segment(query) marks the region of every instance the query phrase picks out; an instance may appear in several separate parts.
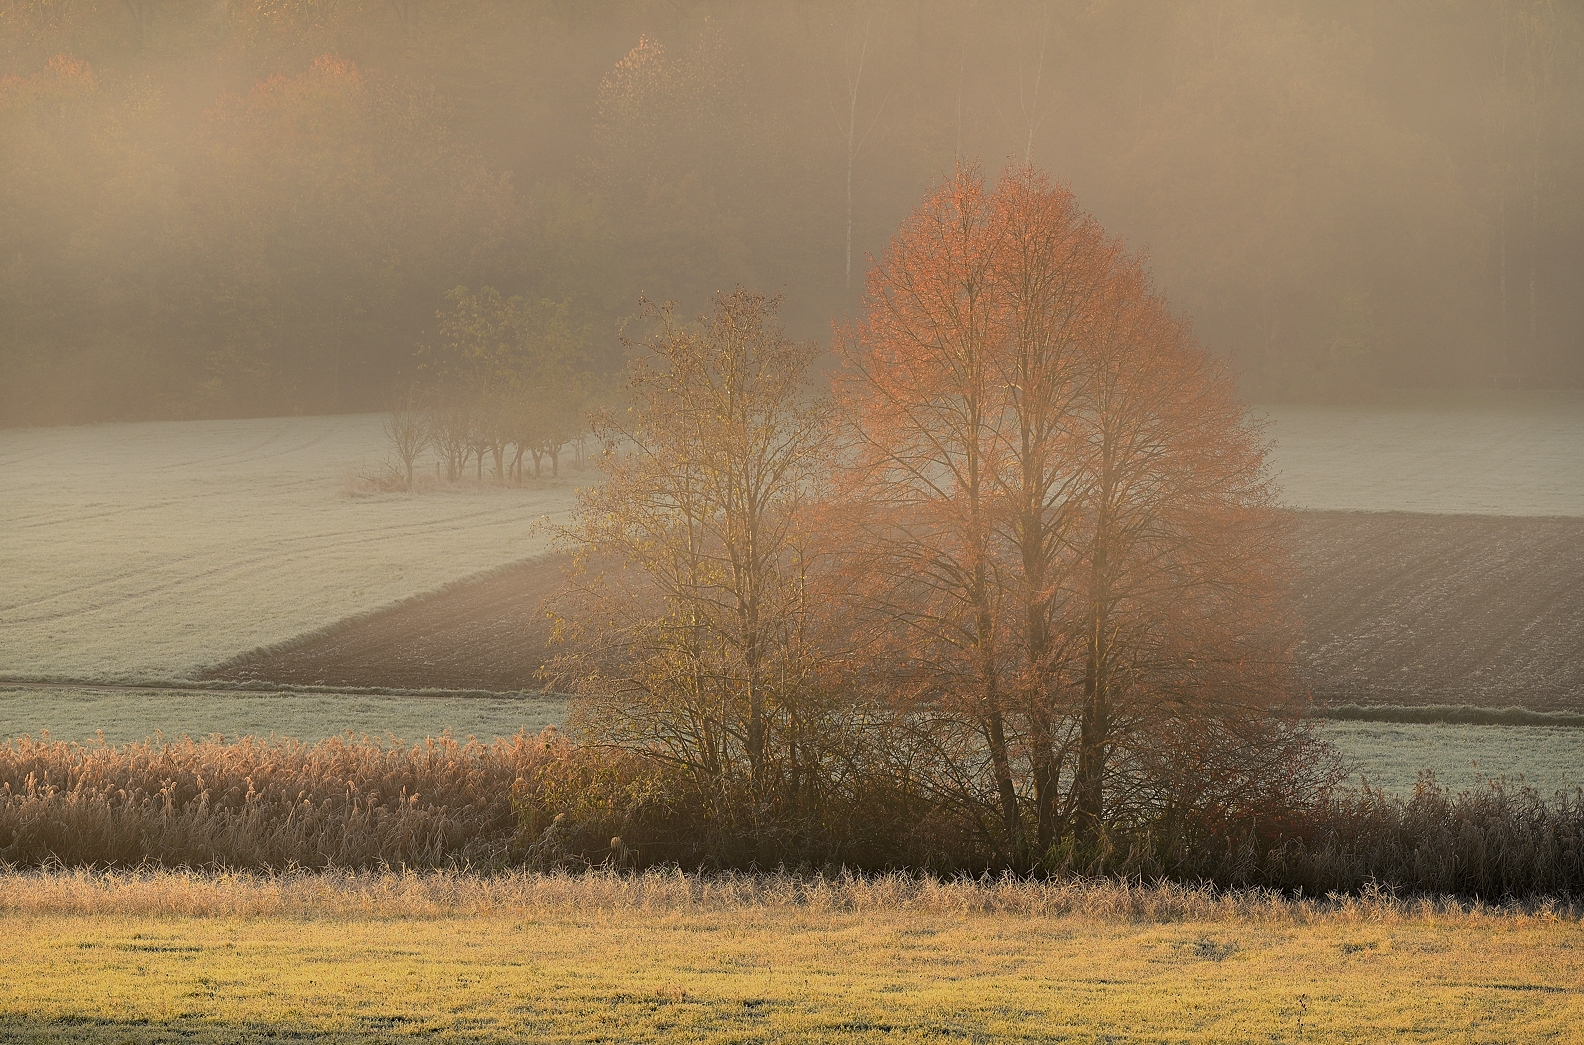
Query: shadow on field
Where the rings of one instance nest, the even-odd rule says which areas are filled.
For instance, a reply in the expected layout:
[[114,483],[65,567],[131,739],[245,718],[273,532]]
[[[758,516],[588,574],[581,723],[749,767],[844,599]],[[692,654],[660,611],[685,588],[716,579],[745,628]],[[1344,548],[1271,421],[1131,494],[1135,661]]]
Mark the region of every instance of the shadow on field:
[[[460,1036],[474,1045],[516,1045],[544,1034],[543,1014],[527,1012],[516,1030],[489,1030],[492,1020],[440,1017],[444,1027],[427,1026],[424,1019],[406,1015],[356,1015],[345,1017],[350,1025],[335,1029],[316,1029],[288,1023],[232,1021],[193,1016],[158,1020],[65,1016],[49,1019],[0,1017],[0,1042],[61,1043],[68,1045],[162,1045],[176,1042],[197,1045],[240,1045],[259,1042],[319,1042],[354,1045],[404,1041],[435,1036],[448,1041]],[[813,1020],[805,1005],[769,998],[697,998],[683,992],[680,996],[619,994],[603,1005],[610,1019],[597,1021],[618,1032],[613,1038],[600,1035],[592,1040],[623,1040],[621,1029],[647,1040],[685,1023],[699,1029],[753,1037],[773,1029],[779,1017],[798,1014],[802,1028],[830,1041],[859,1036],[885,1036],[898,1032],[959,1039],[973,1038],[987,1030],[975,1021],[963,1022],[946,1012],[926,1021],[899,1019],[880,1022],[841,1016],[836,1007]]]

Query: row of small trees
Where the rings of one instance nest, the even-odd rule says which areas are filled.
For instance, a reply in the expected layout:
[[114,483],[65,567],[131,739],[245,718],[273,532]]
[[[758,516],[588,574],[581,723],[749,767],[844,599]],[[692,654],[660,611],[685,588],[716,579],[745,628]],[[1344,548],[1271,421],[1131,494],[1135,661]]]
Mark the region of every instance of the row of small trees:
[[863,318],[838,339],[843,365],[828,397],[806,393],[814,347],[790,342],[775,323],[776,302],[745,291],[719,297],[713,314],[692,328],[657,310],[658,331],[629,375],[630,410],[600,416],[599,437],[630,449],[604,459],[605,483],[585,491],[564,539],[576,562],[563,628],[582,640],[559,667],[579,690],[578,720],[591,738],[658,758],[688,783],[719,836],[766,855],[840,847],[839,836],[865,817],[949,818],[980,839],[997,863],[1027,869],[1101,859],[1121,834],[1153,833],[1158,842],[1295,805],[1327,778],[1327,760],[1298,721],[1299,697],[1288,672],[1295,631],[1284,597],[1286,521],[1265,467],[1265,448],[1223,373],[1153,290],[1136,258],[1039,172],[1012,170],[990,191],[975,170],[958,171],[910,215],[869,277]]
[[518,297],[504,298],[491,286],[475,292],[461,286],[449,294],[450,308],[440,313],[437,339],[420,354],[419,375],[407,397],[390,413],[384,425],[387,439],[407,489],[414,488],[416,464],[428,450],[433,452],[438,467],[453,482],[464,476],[471,461],[476,480],[483,480],[487,464],[495,481],[522,483],[529,460],[536,478],[548,462],[552,475],[558,475],[561,456],[570,446],[581,469],[588,434],[587,415],[598,403],[605,383],[588,365],[585,350],[588,334],[574,324],[569,303],[545,301],[535,304]]

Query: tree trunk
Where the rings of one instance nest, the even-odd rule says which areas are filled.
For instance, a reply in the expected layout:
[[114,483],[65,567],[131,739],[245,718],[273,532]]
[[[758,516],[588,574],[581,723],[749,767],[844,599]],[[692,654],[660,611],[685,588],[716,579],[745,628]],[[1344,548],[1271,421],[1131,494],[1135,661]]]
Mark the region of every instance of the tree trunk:
[[1537,146],[1531,193],[1531,237],[1529,287],[1529,352],[1532,366],[1538,367],[1539,360],[1538,331],[1538,296],[1537,292],[1538,276],[1538,216],[1540,192],[1540,172],[1539,151]]
[[1503,186],[1499,201],[1499,286],[1500,308],[1500,350],[1502,365],[1510,369],[1511,365],[1509,338],[1508,265],[1507,222],[1506,194]]
[[1077,844],[1086,853],[1093,853],[1100,837],[1103,814],[1103,786],[1106,741],[1109,728],[1106,686],[1103,678],[1102,655],[1092,648],[1088,661],[1085,683],[1085,703],[1081,721],[1077,771],[1074,784],[1075,796],[1075,831]]
[[1043,860],[1056,844],[1056,813],[1059,783],[1058,765],[1053,750],[1053,740],[1049,717],[1037,712],[1031,716],[1030,726],[1031,764],[1035,788],[1038,858]]
[[1024,870],[1026,866],[1026,848],[1015,788],[1011,773],[1008,747],[1005,737],[1003,716],[999,708],[993,705],[996,697],[993,681],[989,684],[986,699],[992,705],[986,716],[985,729],[991,752],[1003,822],[1007,834],[1010,861],[1016,870]]
[[1110,715],[1108,685],[1109,637],[1109,594],[1107,581],[1108,557],[1106,526],[1103,518],[1096,531],[1091,591],[1093,601],[1092,632],[1088,638],[1089,649],[1086,659],[1084,705],[1081,721],[1074,803],[1076,841],[1084,852],[1093,853],[1101,835],[1103,819],[1103,788]]

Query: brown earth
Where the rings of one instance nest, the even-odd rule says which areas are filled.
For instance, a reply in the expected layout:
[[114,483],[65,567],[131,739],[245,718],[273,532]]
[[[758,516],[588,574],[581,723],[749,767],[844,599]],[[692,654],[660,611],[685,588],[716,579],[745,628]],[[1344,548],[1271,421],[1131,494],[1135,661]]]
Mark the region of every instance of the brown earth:
[[1584,519],[1327,512],[1302,514],[1296,560],[1306,637],[1299,654],[1299,673],[1320,702],[1427,704],[1516,705],[1538,710],[1584,710]]
[[534,674],[553,655],[547,601],[561,582],[561,557],[545,556],[521,562],[365,616],[346,620],[318,633],[272,648],[251,651],[222,665],[207,681],[246,682],[357,687],[464,689],[510,692],[541,689]]
[[[1296,556],[1306,639],[1299,652],[1299,675],[1320,703],[1517,705],[1539,710],[1584,710],[1584,519],[1325,512],[1301,514]],[[559,559],[546,557],[518,564],[270,650],[253,651],[219,668],[213,680],[349,687],[435,688],[510,691],[539,688],[534,673],[553,655],[545,601],[559,583]]]

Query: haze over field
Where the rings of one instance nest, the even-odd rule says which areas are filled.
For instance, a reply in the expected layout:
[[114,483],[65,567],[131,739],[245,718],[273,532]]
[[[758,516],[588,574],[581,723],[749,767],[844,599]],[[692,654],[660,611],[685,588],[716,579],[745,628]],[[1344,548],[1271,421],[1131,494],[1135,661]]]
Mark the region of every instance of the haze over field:
[[1161,289],[1257,400],[1364,401],[1399,388],[1577,388],[1584,377],[1584,106],[1579,5],[1548,0],[1243,0],[822,3],[496,0],[5,0],[0,22],[0,423],[378,410],[422,371],[415,351],[444,339],[438,317],[459,285],[521,296],[539,333],[554,325],[578,371],[609,377],[622,363],[617,334],[635,316],[640,293],[694,313],[735,283],[784,293],[791,332],[827,342],[833,322],[855,317],[868,265],[924,190],[960,163],[1033,162],[1070,186],[1107,228],[1148,253]]
[[1509,516],[1584,516],[1584,395],[1564,392],[1547,394],[1483,394],[1423,395],[1364,405],[1286,405],[1254,408],[1272,421],[1272,467],[1277,471],[1287,503],[1298,510],[1388,511]]
[[[445,494],[349,496],[348,477],[381,466],[387,453],[378,417],[343,416],[212,422],[152,422],[52,429],[0,430],[0,468],[9,495],[0,501],[0,575],[0,676],[142,681],[188,678],[231,657],[543,552],[549,537],[535,522],[564,517],[580,473],[519,487],[476,486]],[[1556,396],[1488,405],[1455,403],[1368,407],[1267,407],[1285,499],[1299,509],[1584,516],[1584,470],[1567,466],[1584,458],[1584,402],[1575,396]]]

